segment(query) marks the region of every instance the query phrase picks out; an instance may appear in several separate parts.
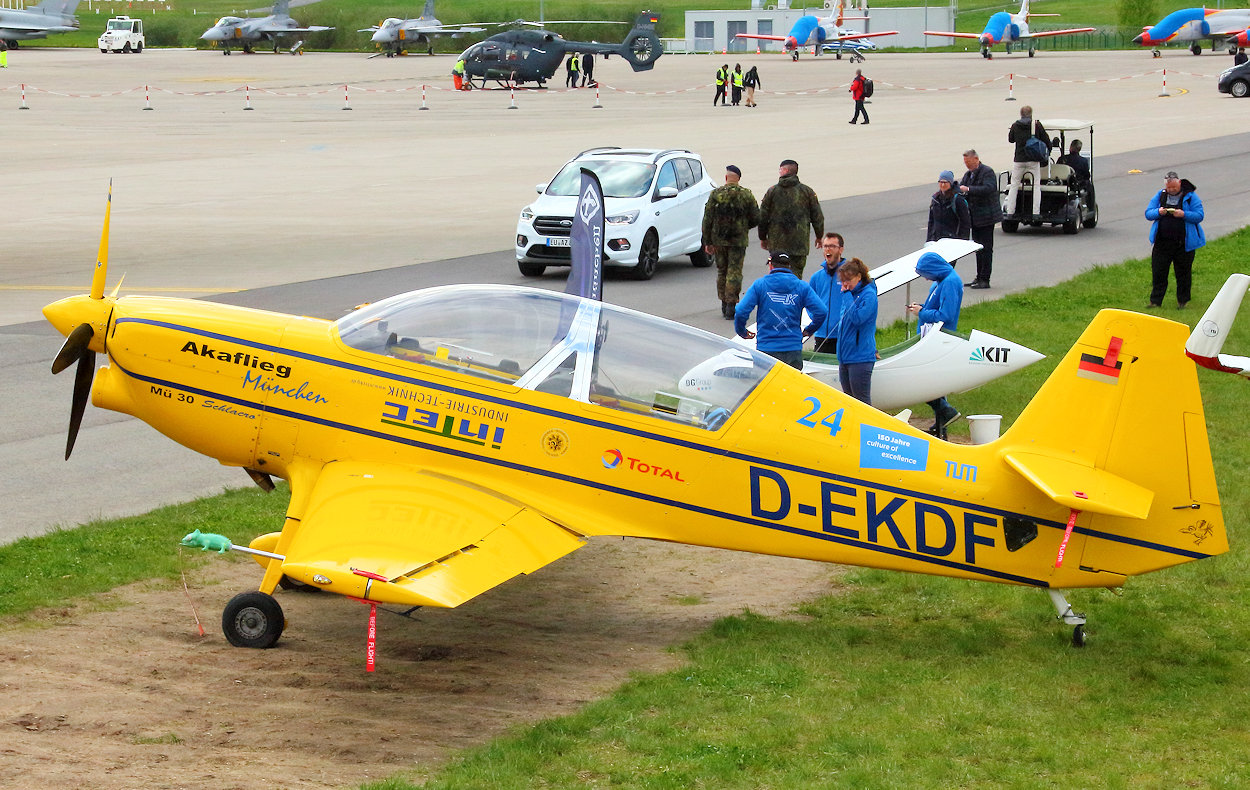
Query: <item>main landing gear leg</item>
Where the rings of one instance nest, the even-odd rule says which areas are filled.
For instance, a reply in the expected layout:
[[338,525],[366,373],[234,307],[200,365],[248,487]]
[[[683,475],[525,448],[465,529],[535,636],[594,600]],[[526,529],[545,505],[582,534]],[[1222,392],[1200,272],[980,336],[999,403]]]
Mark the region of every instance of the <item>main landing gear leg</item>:
[[1065,625],[1073,625],[1072,643],[1074,647],[1084,647],[1086,643],[1086,636],[1084,628],[1088,618],[1083,614],[1075,613],[1066,599],[1062,591],[1051,588],[1046,590],[1057,612],[1057,619],[1061,619]]

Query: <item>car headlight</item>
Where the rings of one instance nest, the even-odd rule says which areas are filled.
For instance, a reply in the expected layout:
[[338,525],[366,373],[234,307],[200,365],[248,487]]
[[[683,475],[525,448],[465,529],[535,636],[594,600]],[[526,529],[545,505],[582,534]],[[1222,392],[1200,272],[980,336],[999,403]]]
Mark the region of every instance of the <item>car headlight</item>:
[[534,216],[534,213],[531,206],[527,206],[521,210],[520,215],[521,220],[532,220]]
[[640,209],[606,217],[605,220],[606,224],[615,225],[631,224],[636,221],[640,214]]

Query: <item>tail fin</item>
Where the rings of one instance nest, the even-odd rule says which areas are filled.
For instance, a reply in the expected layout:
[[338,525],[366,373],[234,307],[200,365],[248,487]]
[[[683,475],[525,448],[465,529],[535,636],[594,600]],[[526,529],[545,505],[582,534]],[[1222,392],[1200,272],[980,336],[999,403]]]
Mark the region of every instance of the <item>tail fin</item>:
[[290,0],[275,0],[271,13],[276,16],[290,16],[289,12]]
[[1185,347],[1186,354],[1201,366],[1222,372],[1229,372],[1250,377],[1250,358],[1220,353],[1233,325],[1234,320],[1250,282],[1250,275],[1235,273],[1230,276],[1190,336]]
[[436,17],[435,16],[434,4],[435,0],[426,0],[421,17],[427,19]]
[[659,13],[643,12],[637,18],[629,34],[619,49],[620,55],[628,61],[635,72],[654,68],[655,61],[663,54],[662,44],[655,31],[659,18]]
[[1188,328],[1176,322],[1131,312],[1104,309],[1098,314],[1017,421],[998,442],[1006,462],[1060,506],[1081,512],[1077,530],[1086,535],[1080,566],[1125,575],[1138,574],[1227,551],[1227,544],[1195,367],[1183,352]]

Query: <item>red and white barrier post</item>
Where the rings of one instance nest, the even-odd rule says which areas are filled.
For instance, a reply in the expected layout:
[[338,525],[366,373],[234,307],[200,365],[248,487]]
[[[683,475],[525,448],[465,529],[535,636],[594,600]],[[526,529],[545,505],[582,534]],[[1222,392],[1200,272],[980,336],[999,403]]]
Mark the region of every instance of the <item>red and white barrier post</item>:
[[1166,78],[1166,67],[1162,71],[1162,91],[1159,95],[1159,97],[1169,97],[1170,95],[1167,89]]
[[515,84],[510,82],[510,106],[506,109],[513,110],[519,109],[515,101]]
[[1009,73],[1009,94],[1005,101],[1015,101],[1014,94],[1014,73]]
[[21,102],[18,109],[21,110],[27,110],[31,108],[27,105],[26,98],[25,85],[23,82],[21,85]]
[[249,111],[254,110],[250,103],[250,86],[245,85],[245,105],[244,110]]
[[348,95],[348,85],[344,83],[344,107],[341,109],[350,111],[352,108],[350,105]]
[[145,85],[145,106],[142,110],[149,111],[155,109],[151,106],[150,99],[150,86]]
[[422,84],[421,88],[422,92],[421,106],[417,109],[422,110],[430,110],[426,103],[426,85]]
[[592,108],[597,109],[601,109],[604,107],[601,103],[600,96],[600,89],[598,84],[596,81],[595,88],[595,102]]

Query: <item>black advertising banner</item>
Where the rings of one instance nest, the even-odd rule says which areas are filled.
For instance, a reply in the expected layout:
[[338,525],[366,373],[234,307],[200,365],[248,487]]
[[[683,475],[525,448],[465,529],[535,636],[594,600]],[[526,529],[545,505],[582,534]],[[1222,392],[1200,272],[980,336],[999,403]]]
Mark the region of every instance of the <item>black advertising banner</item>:
[[602,269],[604,234],[604,200],[601,186],[596,174],[586,168],[581,168],[581,183],[571,231],[571,268],[566,293],[600,301],[602,294]]

